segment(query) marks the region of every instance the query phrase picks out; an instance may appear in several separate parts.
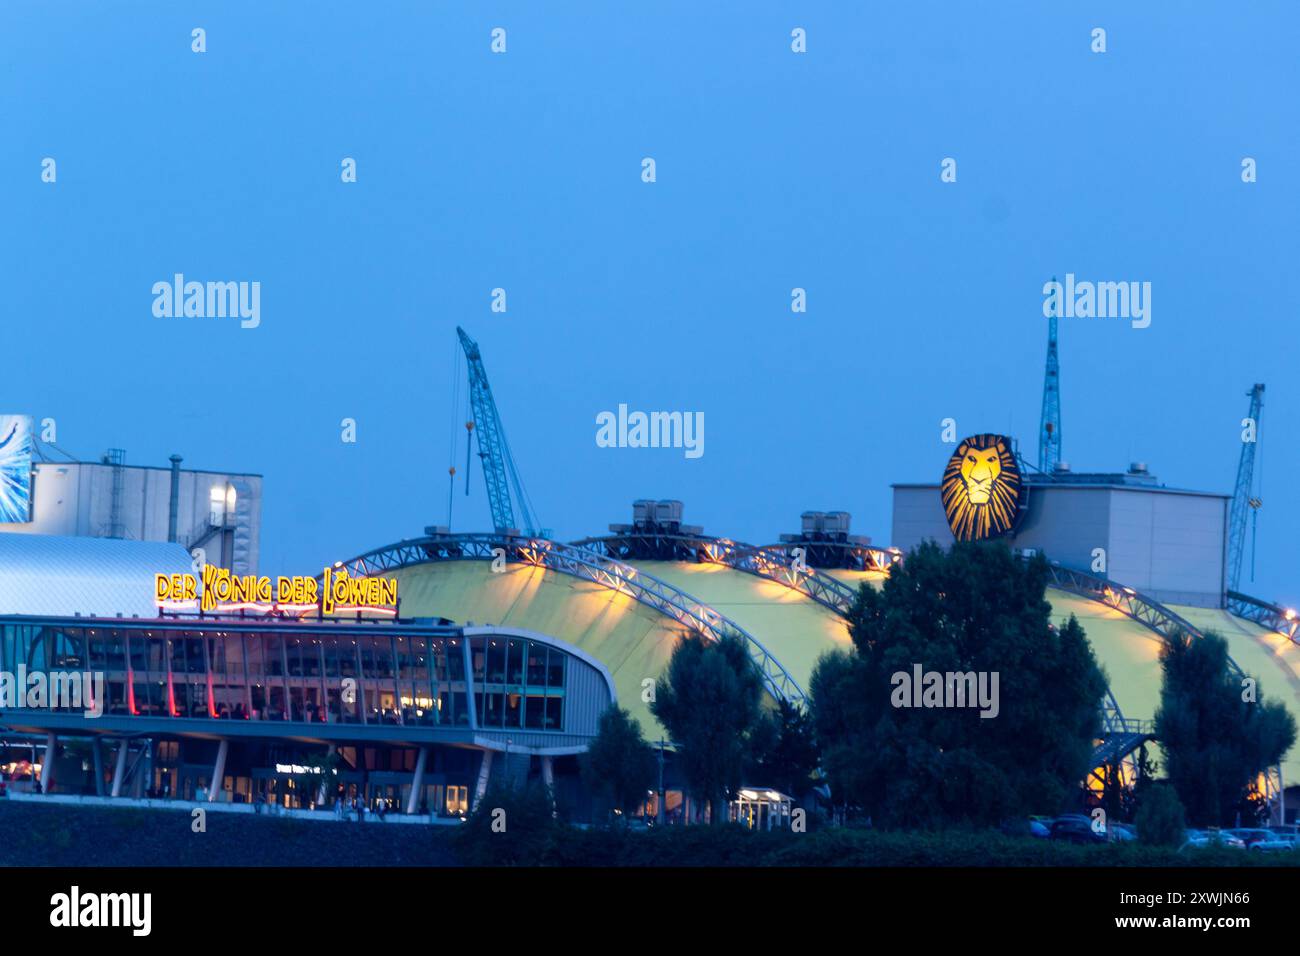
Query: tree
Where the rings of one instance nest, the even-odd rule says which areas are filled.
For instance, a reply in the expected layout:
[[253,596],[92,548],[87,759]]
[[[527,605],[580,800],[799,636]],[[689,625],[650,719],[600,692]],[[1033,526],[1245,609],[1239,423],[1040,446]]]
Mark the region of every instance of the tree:
[[694,633],[684,638],[675,648],[650,708],[667,730],[679,750],[679,764],[692,791],[709,799],[714,824],[726,822],[726,797],[738,789],[751,734],[759,718],[762,680],[741,639],[729,636],[714,642]]
[[749,783],[768,785],[796,798],[807,792],[812,785],[812,776],[819,764],[819,756],[814,736],[811,718],[801,707],[781,699],[775,711],[761,713],[751,734],[750,747],[751,752],[746,775]]
[[[947,553],[932,542],[918,546],[878,589],[863,584],[848,618],[853,650],[822,657],[811,681],[812,716],[836,803],[886,826],[931,826],[955,822],[990,824],[1010,817],[1059,808],[1087,772],[1107,684],[1080,625],[1072,616],[1062,627],[1053,627],[1046,598],[1047,566],[1041,557],[1022,562],[1001,542],[956,543]],[[937,703],[902,693],[919,669],[942,683]],[[952,706],[953,688],[982,680],[988,706]]]
[[626,820],[629,807],[642,803],[655,780],[657,767],[654,751],[644,739],[640,725],[624,708],[613,704],[600,718],[598,732],[582,759],[582,772],[593,789],[605,793]]
[[1161,655],[1163,674],[1160,707],[1156,715],[1156,735],[1163,747],[1168,778],[1176,790],[1192,823],[1197,826],[1236,825],[1238,815],[1251,820],[1260,807],[1253,789],[1258,777],[1270,767],[1280,762],[1296,740],[1296,722],[1280,702],[1265,702],[1253,683],[1249,685],[1231,669],[1226,640],[1212,631],[1199,638],[1180,632],[1166,642]]
[[1162,781],[1152,785],[1143,792],[1135,821],[1139,840],[1146,844],[1166,846],[1181,846],[1186,840],[1184,808],[1175,789],[1166,782]]
[[337,769],[342,761],[336,751],[331,753],[313,753],[305,758],[292,777],[294,789],[303,808],[327,807],[337,785]]

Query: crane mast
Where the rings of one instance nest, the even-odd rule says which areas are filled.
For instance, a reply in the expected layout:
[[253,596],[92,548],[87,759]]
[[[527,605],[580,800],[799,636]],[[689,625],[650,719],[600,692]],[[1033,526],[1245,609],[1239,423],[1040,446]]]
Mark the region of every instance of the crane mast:
[[[537,526],[511,455],[478,346],[461,328],[457,326],[457,333],[467,360],[470,392],[469,398],[475,426],[471,431],[476,436],[495,530],[500,533],[522,530],[530,536],[537,533]],[[523,522],[522,526],[516,523],[515,512],[516,503]]]
[[1243,429],[1249,428],[1251,440],[1243,439],[1229,521],[1228,566],[1228,590],[1238,591],[1242,569],[1247,518],[1252,508],[1258,507],[1251,494],[1253,483],[1259,424],[1265,385],[1256,383],[1247,394],[1250,399],[1248,419],[1243,421]]
[[1060,394],[1060,375],[1057,339],[1058,317],[1055,309],[1049,317],[1049,331],[1039,435],[1038,466],[1040,472],[1051,474],[1060,461],[1061,451]]

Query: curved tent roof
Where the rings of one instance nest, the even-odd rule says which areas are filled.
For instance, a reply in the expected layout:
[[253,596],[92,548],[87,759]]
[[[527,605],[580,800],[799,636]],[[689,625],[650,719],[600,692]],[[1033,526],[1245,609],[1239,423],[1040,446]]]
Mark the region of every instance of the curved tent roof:
[[191,557],[180,544],[83,537],[68,537],[0,532],[0,614],[126,617],[156,617],[158,612],[154,602],[154,574],[191,572]]

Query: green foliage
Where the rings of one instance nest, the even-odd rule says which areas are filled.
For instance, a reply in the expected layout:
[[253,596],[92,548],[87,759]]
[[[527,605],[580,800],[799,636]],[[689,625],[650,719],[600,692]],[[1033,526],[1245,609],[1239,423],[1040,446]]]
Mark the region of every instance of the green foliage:
[[562,826],[554,817],[550,797],[543,786],[533,783],[520,789],[491,785],[457,834],[454,843],[455,850],[467,865],[539,865],[548,859],[552,849],[551,845]]
[[1161,781],[1149,786],[1142,794],[1136,818],[1137,835],[1142,843],[1157,846],[1180,846],[1185,842],[1186,826],[1183,805],[1179,799],[1176,790],[1166,782]]
[[741,639],[730,637],[711,642],[699,635],[689,635],[677,645],[650,708],[679,748],[678,762],[692,792],[709,798],[714,823],[726,820],[726,797],[739,787],[750,736],[760,716],[761,678]]
[[751,734],[750,752],[745,778],[749,784],[773,787],[797,799],[813,786],[812,776],[819,764],[819,754],[814,737],[812,719],[802,708],[782,699],[775,711],[762,713]]
[[1235,826],[1239,812],[1243,823],[1254,822],[1260,804],[1250,791],[1259,774],[1281,761],[1296,739],[1296,722],[1279,702],[1265,703],[1261,691],[1248,700],[1241,679],[1231,671],[1226,640],[1210,631],[1199,640],[1183,633],[1166,642],[1162,655],[1163,677],[1160,707],[1156,715],[1156,733],[1164,749],[1167,774],[1186,809],[1188,819],[1196,826]]
[[[925,827],[957,823],[992,824],[1001,819],[1060,807],[1086,774],[1106,685],[1081,626],[1073,617],[1060,629],[1051,626],[1045,560],[1020,561],[1001,542],[957,543],[947,553],[931,542],[916,548],[878,590],[863,585],[849,616],[853,652],[827,655],[819,663],[811,682],[812,714],[833,794],[847,809],[861,811],[881,826]],[[984,673],[998,676],[1000,705],[996,717],[983,718],[977,708],[904,708],[891,705],[891,676],[911,672],[915,664],[930,672]]]
[[597,735],[581,759],[582,775],[593,790],[606,794],[614,806],[621,811],[626,819],[629,808],[640,805],[657,779],[657,760],[653,749],[644,739],[640,725],[624,708],[613,705],[601,716]]
[[600,867],[837,867],[856,866],[889,867],[1083,866],[1092,867],[1182,866],[1295,866],[1300,863],[1300,853],[1249,853],[1224,846],[1181,850],[1132,842],[1086,845],[1006,835],[994,830],[955,828],[935,833],[886,831],[839,827],[798,834],[787,831],[756,832],[733,824],[720,827],[669,827],[643,832],[614,829],[563,829],[557,833],[545,860],[546,865]]

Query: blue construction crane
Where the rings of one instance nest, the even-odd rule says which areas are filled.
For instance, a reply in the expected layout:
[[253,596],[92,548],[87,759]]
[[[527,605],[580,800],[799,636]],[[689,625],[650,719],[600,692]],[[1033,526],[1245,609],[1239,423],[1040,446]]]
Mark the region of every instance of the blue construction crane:
[[1049,317],[1049,333],[1040,424],[1038,456],[1038,470],[1050,475],[1061,460],[1060,377],[1057,337],[1058,319],[1057,309]]
[[[477,343],[469,337],[462,328],[457,327],[457,333],[467,359],[471,406],[475,427],[466,431],[476,434],[495,532],[502,533],[522,531],[532,537],[540,532],[508,446]],[[516,524],[515,513],[517,505],[523,525]]]
[[1252,495],[1255,461],[1259,435],[1259,424],[1265,385],[1256,383],[1247,394],[1250,399],[1248,421],[1243,419],[1243,430],[1249,429],[1251,441],[1243,438],[1229,521],[1228,565],[1228,589],[1238,591],[1242,569],[1247,519],[1248,515],[1262,506],[1262,501]]

